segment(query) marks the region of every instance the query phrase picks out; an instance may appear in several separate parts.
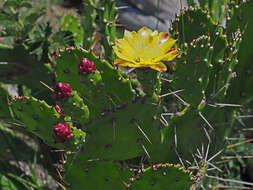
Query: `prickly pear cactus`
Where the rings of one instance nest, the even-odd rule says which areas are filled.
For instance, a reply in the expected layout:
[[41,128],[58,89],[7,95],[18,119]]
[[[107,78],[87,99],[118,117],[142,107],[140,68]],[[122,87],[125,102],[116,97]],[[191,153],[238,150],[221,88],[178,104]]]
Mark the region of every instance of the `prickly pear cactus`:
[[[90,184],[86,184],[87,188],[94,186],[95,181],[101,178],[101,184],[97,183],[98,190],[105,186],[108,190],[114,188],[124,189],[134,185],[137,190],[138,183],[129,184],[128,178],[131,178],[131,173],[128,168],[124,168],[122,164],[123,160],[131,159],[143,156],[151,159],[152,151],[153,147],[161,145],[161,124],[158,118],[161,113],[159,93],[160,94],[160,73],[156,71],[139,71],[138,76],[141,81],[146,81],[141,87],[139,83],[134,89],[129,78],[124,73],[103,60],[98,59],[95,55],[79,48],[69,48],[61,52],[61,54],[56,59],[56,86],[52,88],[52,92],[57,102],[57,106],[50,106],[45,102],[36,99],[31,97],[19,97],[12,101],[11,107],[18,122],[23,125],[23,128],[41,138],[47,144],[56,148],[63,148],[71,152],[66,162],[65,168],[67,173],[63,176],[64,186],[70,185],[72,189],[78,189],[79,185],[74,185],[76,180],[88,180]],[[193,183],[189,177],[178,183],[178,187],[188,186]],[[94,165],[90,170],[95,172],[86,172],[82,170],[80,175],[76,172],[82,167],[91,168],[90,164]],[[177,175],[186,175],[184,171],[178,170]],[[102,173],[99,171],[110,171],[111,173]],[[111,161],[103,163],[104,158]],[[150,85],[145,79],[149,81],[154,80]],[[94,164],[97,159],[101,161]],[[115,159],[115,163],[110,162]],[[98,94],[96,97],[94,93]]]

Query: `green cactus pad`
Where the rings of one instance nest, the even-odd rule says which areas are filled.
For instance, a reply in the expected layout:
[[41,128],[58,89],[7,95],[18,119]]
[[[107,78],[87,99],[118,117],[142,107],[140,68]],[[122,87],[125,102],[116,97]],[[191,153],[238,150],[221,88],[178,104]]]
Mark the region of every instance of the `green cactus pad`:
[[89,161],[87,162],[79,160],[79,157],[77,157],[76,160],[66,172],[66,174],[64,177],[64,181],[66,181],[66,185],[65,185],[67,189],[76,190],[80,190],[80,186],[84,190],[96,189],[99,190],[110,190],[114,189],[121,190],[125,190],[125,185],[124,185],[127,178],[126,176],[130,176],[130,171],[121,167],[120,164],[111,162],[101,161]]
[[144,93],[149,96],[156,96],[160,94],[161,90],[161,73],[153,70],[147,69],[137,69],[136,72],[137,78],[141,85],[140,85]]
[[[74,90],[78,90],[85,103],[89,107],[91,119],[97,116],[101,111],[106,109],[110,109],[117,105],[131,101],[134,97],[134,93],[131,86],[130,81],[128,81],[121,76],[120,72],[116,70],[109,64],[95,57],[95,55],[84,50],[74,48],[61,52],[61,56],[56,59],[57,65],[56,67],[57,79],[60,83],[61,82],[69,83]],[[95,73],[91,73],[86,75],[78,75],[78,63],[82,58],[88,58],[96,64],[97,70]]]
[[245,28],[245,27],[248,22],[252,22],[251,19],[251,15],[252,13],[250,11],[252,7],[252,2],[249,0],[245,0],[247,1],[239,1],[231,2],[228,7],[229,13],[228,11],[227,18],[226,27],[230,29],[230,30],[227,31],[229,36],[234,31],[236,31],[239,27],[243,32]]
[[[226,98],[228,90],[229,90],[231,83],[231,82],[236,76],[235,68],[238,63],[238,58],[237,54],[241,41],[242,40],[237,39],[233,39],[233,44],[230,45],[230,47],[225,47],[227,48],[225,52],[224,53],[224,58],[222,59],[216,59],[216,64],[212,64],[214,65],[212,73],[211,77],[210,75],[209,91],[208,93],[208,89],[205,96],[210,97],[210,99],[214,99],[217,101],[224,101],[224,98]],[[218,58],[218,56],[215,57]]]
[[102,43],[104,50],[105,57],[111,62],[113,62],[115,57],[113,49],[111,47],[115,40],[116,34],[116,19],[115,19],[117,14],[116,1],[112,0],[102,0],[97,3],[98,17],[99,21],[98,25],[100,29],[105,35],[102,35],[101,43]]
[[83,99],[78,95],[76,91],[73,91],[72,94],[73,95],[66,100],[58,102],[59,106],[60,104],[63,112],[63,113],[69,115],[75,123],[79,123],[83,124],[88,121],[89,117],[89,110],[87,106],[84,103]]
[[[184,50],[189,51],[189,47],[193,39],[197,40],[203,35],[208,36],[210,39],[208,45],[212,50],[209,54],[211,60],[209,64],[211,67],[208,68],[210,74],[208,87],[204,87],[206,88],[205,92],[203,90],[203,88],[198,88],[203,91],[207,99],[212,98],[218,98],[222,99],[226,94],[231,77],[233,72],[233,68],[236,63],[235,60],[236,60],[235,51],[238,47],[238,45],[235,49],[234,39],[228,40],[234,43],[230,46],[227,39],[227,33],[221,23],[221,21],[225,16],[222,12],[227,3],[225,1],[218,3],[214,1],[208,1],[204,0],[200,2],[201,6],[206,8],[205,9],[194,7],[189,7],[189,9],[183,11],[183,13],[177,16],[176,20],[173,24],[174,29],[172,33],[173,36],[178,37],[178,41],[180,45]],[[228,30],[228,33],[234,32],[235,28]],[[197,51],[202,48],[197,47]],[[187,57],[185,61],[187,63]]]
[[245,106],[252,107],[253,103],[252,99],[253,95],[253,91],[251,87],[253,80],[253,75],[252,56],[251,45],[253,41],[252,33],[253,31],[253,24],[252,15],[253,1],[248,1],[250,2],[240,4],[240,6],[235,4],[234,15],[231,19],[227,26],[232,26],[240,28],[244,32],[241,44],[238,53],[238,63],[235,68],[236,76],[231,81],[231,85],[228,91],[228,102],[235,104],[242,104]]
[[210,17],[207,12],[202,9],[195,7],[191,7],[187,10],[185,10],[179,15],[178,15],[172,25],[173,30],[171,30],[172,34],[172,36],[176,39],[178,39],[178,43],[183,45],[185,43],[189,43],[193,41],[191,40],[198,38],[203,35],[207,35],[207,36],[211,34],[212,42],[213,40],[213,36],[215,39],[215,32],[217,28],[217,27],[214,23]]
[[64,148],[72,150],[75,150],[79,148],[85,139],[85,133],[79,129],[77,129],[70,124],[73,135],[69,141],[62,144],[55,143],[52,134],[52,130],[53,126],[64,121],[60,120],[60,116],[57,112],[54,107],[49,106],[46,102],[38,100],[34,98],[30,97],[20,97],[15,99],[12,103],[11,107],[15,115],[16,120],[24,125],[24,130],[30,132],[39,137],[47,144],[53,147],[60,148]]
[[[196,152],[197,148],[200,148],[201,142],[207,142],[208,140],[205,134],[204,130],[201,125],[204,124],[198,114],[195,110],[188,110],[186,113],[180,116],[172,118],[169,122],[169,127],[162,130],[163,137],[162,144],[152,147],[151,156],[154,161],[163,160],[161,161],[169,160],[172,162],[178,161],[178,157],[175,152],[175,148],[183,159],[192,160],[191,154]],[[191,122],[185,122],[189,120]],[[199,138],[193,138],[197,136]]]
[[94,25],[96,18],[96,10],[92,5],[94,4],[94,0],[90,0],[85,2],[85,7],[84,5],[81,17],[81,22],[84,32],[83,43],[83,47],[86,49],[90,49],[94,41],[94,36],[93,36],[97,27],[95,23]]
[[190,45],[187,51],[185,56],[181,56],[177,61],[176,70],[173,74],[173,81],[171,84],[174,90],[184,90],[180,94],[185,101],[195,107],[199,105],[204,96],[204,93],[208,83],[211,65],[211,54],[212,50],[209,44],[210,38],[206,36],[203,36],[190,43]]
[[131,103],[122,105],[111,110],[101,113],[101,116],[95,119],[86,125],[83,131],[87,132],[87,136],[85,146],[82,153],[84,159],[94,159],[98,158],[105,159],[122,160],[132,158],[141,155],[148,154],[151,144],[160,141],[160,121],[156,119],[160,111],[158,106],[150,100],[142,98]]
[[147,169],[139,171],[136,177],[132,178],[130,178],[131,183],[130,184],[130,188],[128,189],[137,190],[154,190],[152,189],[161,190],[165,189],[182,190],[188,190],[193,185],[193,181],[191,180],[191,176],[187,170],[183,169],[183,167],[179,165],[168,164],[164,164],[160,163],[162,164],[157,164],[147,168]]
[[200,0],[199,2],[201,7],[203,7],[206,11],[206,9],[209,10],[210,14],[215,21],[221,23],[222,23],[224,18],[226,15],[226,11],[227,5],[229,1],[227,0],[222,1],[212,0]]
[[[230,80],[233,67],[235,63],[236,62],[234,62],[230,60],[232,51],[229,50],[227,40],[224,34],[222,33],[217,33],[215,43],[212,44],[213,49],[211,63],[212,67],[208,70],[210,70],[209,83],[205,93],[207,99],[217,97],[221,98],[222,96],[223,98],[226,91],[229,84],[228,83]],[[234,55],[232,58],[234,61],[236,58]]]

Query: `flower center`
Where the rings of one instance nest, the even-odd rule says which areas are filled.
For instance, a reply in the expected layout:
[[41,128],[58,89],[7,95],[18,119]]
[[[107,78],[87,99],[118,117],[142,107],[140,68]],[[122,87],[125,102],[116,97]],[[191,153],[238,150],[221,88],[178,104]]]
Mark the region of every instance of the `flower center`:
[[135,62],[140,62],[140,58],[139,57],[135,59]]

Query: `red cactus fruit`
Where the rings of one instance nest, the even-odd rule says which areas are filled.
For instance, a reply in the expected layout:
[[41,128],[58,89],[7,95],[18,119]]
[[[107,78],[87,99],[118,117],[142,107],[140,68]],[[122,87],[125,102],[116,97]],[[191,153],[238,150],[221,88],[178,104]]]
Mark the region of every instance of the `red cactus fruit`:
[[69,97],[72,95],[72,90],[70,84],[66,83],[58,82],[60,83],[57,83],[54,89],[55,96],[57,100],[61,100]]
[[66,115],[65,114],[61,112],[61,108],[57,105],[55,106],[54,107],[58,114],[59,113],[62,117],[66,117]]
[[82,58],[79,62],[78,64],[79,74],[84,74],[89,73],[87,74],[94,72],[96,70],[96,66],[94,62],[87,58]]
[[53,133],[52,135],[55,142],[56,143],[64,143],[66,141],[70,140],[71,136],[72,136],[72,132],[69,124],[65,123],[58,123],[58,124],[53,126]]

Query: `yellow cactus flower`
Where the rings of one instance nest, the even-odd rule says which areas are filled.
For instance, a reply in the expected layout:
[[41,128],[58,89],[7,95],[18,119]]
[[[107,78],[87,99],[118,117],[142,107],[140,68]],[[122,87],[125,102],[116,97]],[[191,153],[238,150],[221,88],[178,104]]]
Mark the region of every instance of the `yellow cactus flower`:
[[179,51],[171,47],[175,44],[176,40],[169,37],[168,33],[163,32],[153,31],[145,27],[143,27],[137,32],[134,31],[132,32],[125,30],[123,39],[117,39],[113,48],[118,58],[114,62],[115,65],[125,66],[139,68],[150,68],[164,73],[167,69],[166,65],[161,61],[170,61],[174,59],[179,53]]

